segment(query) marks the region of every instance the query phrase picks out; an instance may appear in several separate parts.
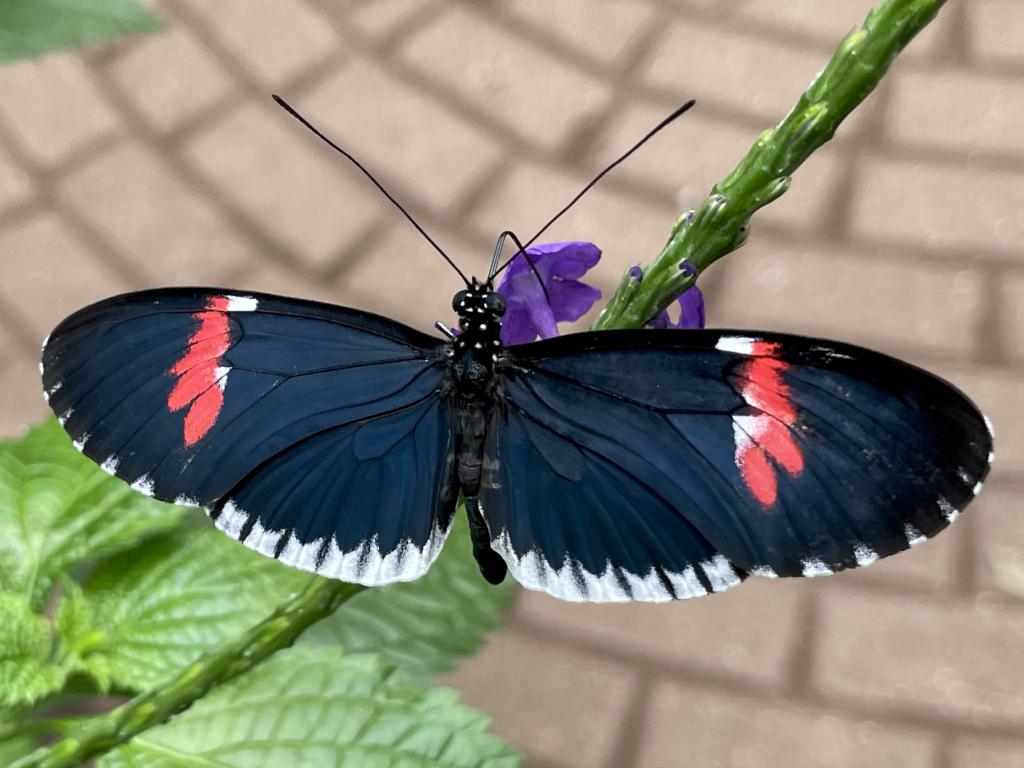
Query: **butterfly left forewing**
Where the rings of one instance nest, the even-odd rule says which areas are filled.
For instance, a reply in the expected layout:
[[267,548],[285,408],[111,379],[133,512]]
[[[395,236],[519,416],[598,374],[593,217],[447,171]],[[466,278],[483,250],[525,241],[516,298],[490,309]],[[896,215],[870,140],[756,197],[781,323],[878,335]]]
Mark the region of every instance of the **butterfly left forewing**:
[[166,289],[116,297],[80,311],[60,324],[43,346],[42,379],[49,403],[80,451],[143,493],[165,501],[204,506],[222,530],[257,550],[303,568],[350,581],[373,584],[413,578],[426,570],[446,535],[454,506],[453,444],[447,367],[442,343],[385,318],[341,307],[261,294],[240,294],[214,289]]
[[706,331],[625,331],[574,335],[509,349],[485,464],[489,467],[481,497],[496,548],[526,585],[580,600],[658,600],[724,590],[750,573],[772,576],[814,576],[864,564],[922,542],[948,525],[979,490],[991,460],[991,436],[984,418],[959,390],[920,369],[865,349],[794,336]]

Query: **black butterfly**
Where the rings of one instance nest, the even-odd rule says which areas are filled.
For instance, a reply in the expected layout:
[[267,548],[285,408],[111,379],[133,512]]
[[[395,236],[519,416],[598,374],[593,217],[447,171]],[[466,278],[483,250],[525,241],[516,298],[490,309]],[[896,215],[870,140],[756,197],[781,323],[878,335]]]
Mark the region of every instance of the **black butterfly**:
[[814,576],[869,563],[922,542],[947,526],[980,489],[993,457],[989,423],[959,390],[925,371],[882,354],[835,342],[764,332],[637,330],[581,333],[505,348],[499,337],[505,302],[492,288],[504,233],[485,282],[472,279],[452,300],[463,332],[438,339],[368,312],[309,301],[207,288],[162,289],[113,297],[64,319],[43,346],[42,373],[47,400],[81,451],[139,491],[165,501],[203,506],[220,529],[259,552],[324,576],[371,585],[414,579],[426,572],[444,544],[461,490],[465,499],[477,561],[486,579],[497,584],[508,569],[522,585],[574,601],[659,601],[722,592],[750,576]]

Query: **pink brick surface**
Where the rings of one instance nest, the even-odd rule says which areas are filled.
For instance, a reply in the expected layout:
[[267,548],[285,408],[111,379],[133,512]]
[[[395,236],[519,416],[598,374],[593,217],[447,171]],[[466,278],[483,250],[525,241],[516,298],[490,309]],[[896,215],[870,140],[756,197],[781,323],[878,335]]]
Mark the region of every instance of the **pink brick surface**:
[[971,0],[971,13],[968,19],[968,29],[972,54],[984,63],[997,64],[1019,65],[1024,62],[1024,52],[1020,43],[1024,34],[1024,16],[1016,0]]
[[85,66],[78,58],[70,54],[57,54],[41,59],[24,61],[0,67],[0,93],[5,94],[0,106],[0,118],[13,136],[15,142],[33,162],[45,165],[55,164],[103,137],[120,132],[119,120],[97,89]]
[[[207,282],[331,301],[384,313],[423,330],[448,319],[457,277],[362,177],[268,100],[278,90],[372,167],[470,275],[484,273],[495,235],[507,226],[528,237],[602,167],[684,99],[697,97],[699,106],[602,183],[543,239],[589,238],[604,248],[604,260],[588,277],[608,295],[626,266],[653,258],[681,207],[692,206],[794,102],[844,32],[859,22],[871,0],[587,0],[476,2],[461,0],[285,0],[278,2],[163,0],[156,4],[167,31],[87,52],[58,54],[0,68],[0,438],[15,436],[45,414],[36,368],[39,340],[66,314],[98,298],[147,285]],[[816,334],[877,347],[937,371],[973,397],[996,423],[996,465],[979,500],[948,532],[909,553],[830,579],[750,583],[726,595],[666,606],[573,606],[525,593],[486,649],[444,680],[494,719],[494,729],[526,751],[530,768],[1022,768],[1024,764],[1024,417],[1024,145],[1020,0],[950,0],[933,26],[896,62],[891,78],[794,177],[792,190],[754,219],[749,244],[704,276],[710,322]]]
[[0,251],[3,261],[3,278],[0,282],[0,301],[22,321],[33,345],[39,345],[52,328],[66,315],[81,307],[127,288],[130,283],[98,257],[69,225],[55,214],[47,211],[4,228],[0,235]]
[[859,594],[836,588],[823,595],[820,605],[821,630],[817,640],[814,684],[825,696],[860,705],[960,719],[972,724],[1024,728],[1024,670],[1018,660],[1024,637],[1024,607],[960,601],[956,608],[938,601],[900,596],[882,596]]
[[[913,348],[964,355],[973,347],[976,325],[983,301],[979,276],[951,264],[940,264],[923,271],[918,265],[893,258],[890,249],[881,247],[869,249],[804,244],[758,236],[736,255],[732,264],[724,264],[717,268],[727,270],[721,308],[713,311],[715,325],[754,327],[832,337],[882,348]],[[804,312],[795,316],[789,309],[798,300]]]
[[[481,653],[466,662],[460,670],[444,681],[462,690],[466,703],[482,706],[496,716],[496,729],[514,742],[529,746],[533,755],[562,762],[569,756],[581,766],[601,765],[619,737],[618,726],[627,713],[630,701],[640,683],[628,666],[567,647],[558,647],[511,629],[495,636]],[[521,685],[523,678],[532,678],[536,683],[528,688]]]
[[219,46],[264,87],[279,86],[290,78],[319,63],[322,58],[335,50],[336,42],[324,17],[308,4],[300,0],[280,0],[261,4],[257,12],[248,0],[219,0],[216,4],[201,0],[182,0],[181,4]]
[[[823,67],[829,55],[826,49],[787,45],[760,34],[733,31],[721,25],[679,19],[670,27],[659,46],[651,53],[645,75],[647,83],[685,98],[695,98],[716,106],[755,114],[766,120],[776,120],[787,110],[806,87],[815,73]],[[763,66],[770,61],[771,67]]]
[[214,106],[231,92],[233,85],[229,75],[214,56],[183,26],[172,23],[166,34],[147,36],[115,60],[111,67],[113,79],[119,89],[130,99],[146,121],[159,130],[170,130],[178,127],[181,123]]
[[383,39],[392,34],[419,14],[429,13],[437,5],[431,0],[382,0],[378,2],[364,3],[353,11],[350,16],[351,21],[359,30],[372,39]]
[[32,182],[30,176],[14,162],[10,155],[0,150],[0,165],[3,169],[3,174],[0,178],[0,213],[7,208],[26,202],[32,195]]
[[558,47],[567,46],[606,65],[616,65],[645,32],[648,24],[655,16],[655,6],[643,0],[603,0],[597,8],[590,0],[561,0],[555,4],[545,0],[512,0],[504,4],[507,14],[521,20],[539,33],[556,38]]
[[686,765],[728,768],[764,768],[785,765],[794,768],[874,768],[878,766],[899,766],[903,768],[932,768],[935,757],[935,739],[926,733],[888,726],[880,722],[852,718],[816,707],[788,705],[778,700],[756,701],[737,696],[676,685],[664,684],[655,691],[636,768],[674,768]]
[[853,234],[868,239],[887,239],[903,245],[925,245],[940,253],[957,254],[992,253],[1019,261],[1024,259],[1024,223],[1018,215],[1024,203],[1024,186],[1021,173],[1010,168],[990,168],[982,171],[968,163],[951,162],[938,158],[932,163],[887,156],[869,155],[858,164],[859,187],[854,197],[850,215]]
[[[494,116],[524,139],[545,148],[558,147],[581,121],[605,107],[610,89],[599,79],[534,46],[529,40],[510,38],[501,26],[468,11],[453,9],[413,36],[404,45],[401,59],[441,86],[454,89],[464,101]],[[566,100],[565,95],[570,93],[574,98]]]
[[989,489],[983,498],[979,500],[977,526],[980,551],[980,572],[978,576],[982,586],[1012,598],[1024,599],[1024,552],[1018,544],[1024,537],[1024,517],[1021,513],[1019,495],[997,486]]
[[801,632],[801,585],[793,582],[776,584],[757,579],[714,600],[698,599],[671,605],[567,605],[542,593],[524,593],[517,606],[516,617],[572,639],[587,640],[633,658],[649,658],[662,663],[697,670],[712,670],[716,673],[768,687],[778,687],[786,679],[792,646]]
[[1024,81],[1009,85],[999,76],[930,68],[914,70],[909,69],[893,77],[893,105],[888,114],[888,132],[897,142],[913,146],[974,152],[983,151],[1020,156],[1024,153],[1019,137],[1024,135]]
[[232,203],[247,219],[296,252],[301,260],[310,266],[323,268],[329,265],[343,246],[365,233],[382,210],[378,195],[345,162],[267,98],[259,103],[246,105],[218,118],[214,125],[189,143],[184,154],[195,172],[220,193],[231,198]]
[[251,261],[254,249],[196,189],[176,173],[172,165],[157,153],[139,144],[124,143],[109,151],[96,154],[89,162],[63,178],[58,187],[60,198],[107,238],[125,263],[130,264],[151,284],[194,284],[198,282],[219,283],[234,268]]
[[1004,342],[1008,351],[1016,361],[1024,362],[1024,272],[1015,272],[1008,275],[1000,281],[1000,299],[1004,313],[1005,325],[1003,332]]
[[[385,182],[388,189],[408,203],[420,202],[433,210],[451,209],[470,190],[476,187],[492,174],[499,155],[499,144],[483,131],[377,66],[358,60],[321,83],[301,99],[311,117],[337,142],[354,154]],[[343,162],[324,153],[324,162]],[[424,141],[425,130],[430,137],[437,137],[438,141]],[[388,94],[388,98],[380,99],[382,93]]]
[[953,750],[951,764],[952,768],[1024,768],[1024,741],[994,741],[976,738],[965,738],[957,743]]

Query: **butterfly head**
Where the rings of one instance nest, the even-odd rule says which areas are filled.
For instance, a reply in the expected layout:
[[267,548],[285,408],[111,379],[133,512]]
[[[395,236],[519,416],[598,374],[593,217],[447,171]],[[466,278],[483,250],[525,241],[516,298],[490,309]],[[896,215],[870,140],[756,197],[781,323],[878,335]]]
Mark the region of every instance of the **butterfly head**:
[[500,319],[506,311],[506,303],[503,297],[494,290],[490,282],[481,283],[475,276],[465,289],[456,293],[452,301],[452,308],[459,315],[461,330],[465,332],[483,323],[496,323],[500,328]]
[[456,293],[452,301],[453,310],[458,314],[460,333],[453,341],[450,354],[458,358],[468,357],[480,361],[488,370],[501,350],[501,319],[506,310],[506,303],[503,297],[494,290],[490,281],[482,283],[475,277],[467,284],[467,288]]

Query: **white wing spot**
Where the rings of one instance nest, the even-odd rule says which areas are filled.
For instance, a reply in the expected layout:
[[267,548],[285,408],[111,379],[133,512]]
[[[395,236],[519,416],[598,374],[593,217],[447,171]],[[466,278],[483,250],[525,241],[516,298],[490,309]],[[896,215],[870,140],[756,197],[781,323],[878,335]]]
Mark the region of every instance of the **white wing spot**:
[[154,484],[151,478],[146,474],[144,474],[131,484],[131,488],[149,497],[154,496]]
[[777,573],[769,566],[765,565],[759,565],[754,567],[749,571],[753,575],[764,578],[775,579],[779,578]]
[[927,541],[927,536],[924,535],[910,523],[906,523],[904,527],[904,534],[910,548],[912,548],[920,545]]
[[866,567],[880,559],[879,555],[870,547],[865,544],[861,543],[855,546],[854,553],[858,567]]
[[754,344],[760,340],[752,337],[733,336],[724,336],[719,338],[715,346],[716,350],[746,355],[753,355]]
[[109,475],[115,475],[121,459],[114,455],[110,455],[101,463],[100,468]]
[[[703,587],[694,567],[689,565],[679,572],[663,571],[660,575],[653,567],[644,575],[616,568],[608,561],[600,574],[591,571],[569,557],[558,567],[553,566],[535,549],[520,556],[514,550],[506,530],[490,542],[491,546],[505,561],[512,576],[525,588],[549,593],[564,600],[576,602],[626,602],[630,601],[665,602],[673,600],[673,594],[662,581],[661,575],[668,581],[677,599],[705,596],[708,591]],[[703,570],[714,573],[714,581],[709,574],[709,581],[716,582],[724,589],[739,583],[739,579],[725,558],[720,555],[700,565]]]
[[61,426],[65,426],[67,422],[71,417],[73,413],[73,409],[69,409],[58,417],[58,421]]
[[225,391],[228,374],[230,372],[231,368],[227,366],[218,366],[215,370],[215,380],[221,392]]
[[[439,554],[450,529],[446,530],[435,524],[428,539],[422,547],[417,547],[407,538],[385,556],[380,552],[376,538],[363,542],[350,551],[342,551],[332,535],[322,563],[317,566],[317,560],[325,542],[324,537],[302,544],[292,531],[278,559],[291,566],[327,577],[370,586],[376,586],[402,581],[410,581],[421,577],[430,567]],[[272,558],[285,530],[266,530],[257,519],[243,544],[248,547]],[[237,540],[250,516],[228,499],[215,525]]]
[[175,498],[173,503],[176,505],[185,506],[191,506],[195,507],[200,506],[198,500],[193,497],[191,497],[184,495],[180,495]]
[[983,483],[979,481],[972,489],[972,494],[976,496],[980,493],[983,487]]
[[959,514],[959,512],[945,497],[940,497],[938,500],[938,505],[943,515],[949,523],[954,522]]
[[802,561],[802,573],[804,577],[812,578],[820,576],[833,574],[833,570],[820,559],[816,558],[809,558]]
[[722,554],[716,554],[711,560],[700,563],[701,568],[705,573],[715,592],[724,591],[740,583],[740,579],[733,569],[729,561]]
[[72,441],[73,447],[80,452],[83,451],[85,446],[90,438],[90,434],[86,433],[77,439]]
[[227,311],[232,312],[254,312],[258,307],[258,300],[254,297],[226,295],[228,302]]

